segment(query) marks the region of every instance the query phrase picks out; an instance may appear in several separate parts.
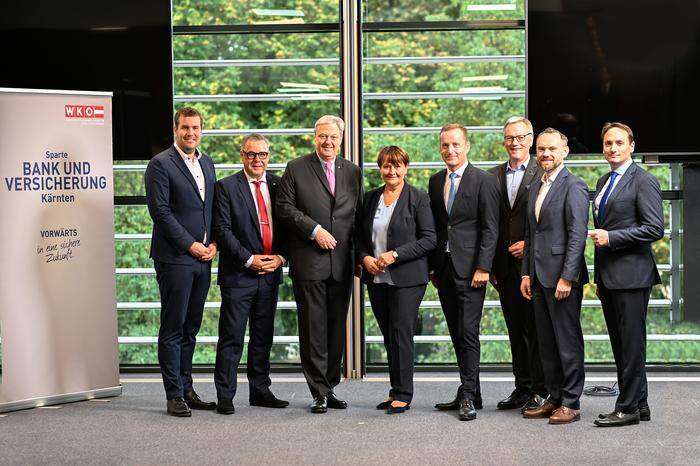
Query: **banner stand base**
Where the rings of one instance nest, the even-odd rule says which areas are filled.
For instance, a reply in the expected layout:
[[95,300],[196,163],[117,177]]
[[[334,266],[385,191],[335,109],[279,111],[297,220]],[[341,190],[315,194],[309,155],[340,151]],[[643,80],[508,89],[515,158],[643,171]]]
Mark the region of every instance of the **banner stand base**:
[[122,386],[120,386],[98,389],[90,390],[72,393],[48,396],[2,403],[0,403],[0,413],[34,408],[38,407],[55,405],[88,400],[98,398],[116,397],[122,395]]

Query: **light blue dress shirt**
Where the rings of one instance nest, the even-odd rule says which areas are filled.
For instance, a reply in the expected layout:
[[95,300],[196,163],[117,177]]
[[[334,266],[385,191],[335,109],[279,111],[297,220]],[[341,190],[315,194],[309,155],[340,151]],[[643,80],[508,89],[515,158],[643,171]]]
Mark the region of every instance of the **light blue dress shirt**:
[[510,167],[510,163],[506,163],[506,184],[509,203],[511,207],[513,207],[518,190],[523,178],[529,161],[529,157],[524,162],[514,169]]
[[[374,250],[374,256],[377,257],[383,253],[388,251],[387,244],[387,237],[389,226],[393,212],[396,206],[398,199],[395,200],[391,205],[387,206],[384,201],[384,196],[382,193],[373,219],[372,238],[372,242]],[[384,283],[385,284],[394,285],[389,272],[388,267],[385,271],[379,274],[374,277],[373,283],[378,284]]]

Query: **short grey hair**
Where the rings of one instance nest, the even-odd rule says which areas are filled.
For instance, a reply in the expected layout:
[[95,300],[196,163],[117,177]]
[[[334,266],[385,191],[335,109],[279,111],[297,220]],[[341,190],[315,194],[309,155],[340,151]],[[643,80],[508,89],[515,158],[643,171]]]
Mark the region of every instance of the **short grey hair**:
[[564,146],[568,146],[568,140],[567,136],[563,134],[563,133],[556,129],[551,127],[549,127],[541,131],[537,136],[537,138],[545,134],[558,134],[560,137],[562,141]]
[[327,125],[331,124],[336,125],[342,135],[344,131],[345,124],[343,120],[337,116],[331,115],[324,115],[318,119],[315,123],[314,128],[314,133],[316,133],[317,128],[322,125]]
[[534,132],[532,123],[527,118],[520,116],[513,116],[509,118],[508,118],[503,127],[503,132],[505,133],[506,128],[511,125],[518,123],[524,123],[529,131],[530,133]]
[[267,144],[269,149],[270,144],[268,139],[263,135],[258,133],[251,133],[247,135],[246,135],[242,141],[240,150],[243,151],[248,141],[263,141]]

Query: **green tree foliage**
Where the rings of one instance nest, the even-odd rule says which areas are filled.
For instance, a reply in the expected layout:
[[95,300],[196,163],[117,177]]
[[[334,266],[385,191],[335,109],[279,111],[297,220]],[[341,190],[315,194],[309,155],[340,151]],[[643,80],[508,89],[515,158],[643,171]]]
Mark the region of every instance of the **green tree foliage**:
[[[419,94],[431,92],[453,92],[472,87],[498,87],[511,91],[525,91],[525,67],[523,59],[467,63],[381,64],[372,60],[389,57],[525,56],[525,31],[513,30],[393,32],[364,32],[362,38],[362,86],[364,94],[362,120],[364,129],[438,127],[454,121],[470,126],[501,126],[509,116],[525,114],[525,100],[521,97],[505,97],[492,100],[464,100],[460,98],[431,98]],[[331,31],[316,33],[180,35],[173,37],[174,60],[250,60],[331,59],[333,64],[282,66],[282,62],[261,64],[247,63],[221,67],[175,66],[174,75],[175,95],[279,95],[277,100],[199,102],[196,98],[176,105],[193,105],[205,114],[204,129],[223,129],[310,128],[322,114],[340,114],[340,33]],[[329,0],[253,0],[245,2],[226,2],[219,0],[174,0],[174,25],[258,24],[268,22],[339,23],[339,3]],[[473,11],[469,6],[483,3],[472,0],[391,0],[387,2],[363,1],[363,21],[374,22],[523,19],[525,2],[517,0],[513,11]],[[368,130],[363,135],[363,161],[367,189],[380,185],[375,156],[384,145],[400,145],[408,151],[412,162],[440,162],[437,133],[376,134]],[[159,302],[157,283],[153,274],[118,275],[118,302]],[[119,310],[120,336],[157,336],[159,310]],[[699,362],[698,342],[648,342],[648,361]],[[272,163],[283,163],[312,151],[312,136],[310,132],[299,135],[271,136]],[[117,268],[151,268],[148,240],[121,240],[117,242]],[[152,223],[144,206],[120,206],[115,209],[116,233],[150,233]],[[472,132],[470,161],[504,161],[500,132]],[[237,164],[241,136],[207,135],[201,147],[219,164]],[[285,277],[275,324],[275,335],[298,335],[291,281]],[[668,308],[656,307],[649,310],[649,334],[698,333],[697,325],[670,322]],[[416,363],[453,363],[456,359],[450,342],[416,344]],[[418,335],[449,335],[440,309],[427,307],[420,310]],[[144,195],[142,170],[118,171],[115,178],[116,195]],[[121,363],[157,364],[156,345],[120,345]],[[507,335],[499,306],[486,307],[483,313],[481,331],[482,335]],[[508,341],[489,341],[482,344],[482,362],[510,362]],[[581,316],[585,334],[607,334],[600,308],[584,308]],[[585,355],[588,362],[608,362],[612,360],[609,342],[588,342]],[[278,343],[273,348],[273,362],[298,362],[298,346]],[[218,308],[206,308],[200,336],[217,336]],[[425,190],[429,177],[436,169],[410,168],[408,181]],[[607,167],[571,169],[592,188]],[[288,99],[285,91],[300,84],[318,86],[306,99]],[[213,364],[215,345],[199,344],[195,357],[197,363]],[[382,343],[369,343],[366,354],[369,364],[386,361]],[[669,264],[669,240],[658,241],[653,247],[659,263]],[[651,299],[670,298],[669,273],[662,273],[664,284],[654,289]],[[380,335],[370,307],[365,308],[366,335]],[[418,92],[420,98],[402,99],[375,98],[378,93]],[[670,188],[669,169],[665,167],[651,169],[666,190]],[[304,16],[269,16],[273,9],[295,10]],[[214,281],[207,301],[220,302],[220,292]],[[438,301],[436,290],[430,286],[424,300]],[[595,299],[594,287],[586,286],[584,299]],[[592,264],[593,247],[590,243],[585,251],[588,264]],[[486,300],[498,302],[497,293],[489,287]],[[219,170],[218,178],[232,174],[233,170]],[[494,0],[488,3],[513,4],[503,0]]]

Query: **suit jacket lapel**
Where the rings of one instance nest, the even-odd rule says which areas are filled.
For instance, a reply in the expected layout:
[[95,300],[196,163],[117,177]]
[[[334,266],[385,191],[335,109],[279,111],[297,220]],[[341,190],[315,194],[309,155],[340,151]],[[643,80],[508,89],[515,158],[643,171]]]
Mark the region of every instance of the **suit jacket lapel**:
[[[622,190],[625,185],[629,183],[634,175],[634,173],[637,168],[635,163],[633,162],[628,168],[619,180],[610,194],[606,203],[608,206],[610,202],[613,201]],[[607,206],[605,210],[607,211]]]
[[364,226],[366,229],[367,238],[368,238],[370,246],[372,246],[372,238],[373,222],[374,216],[381,198],[383,191],[379,189],[375,191],[375,192],[369,204],[369,211],[366,213],[368,221],[366,221]]
[[239,171],[236,178],[238,182],[237,184],[250,215],[258,237],[262,240],[260,229],[260,223],[251,190],[248,184],[248,180],[243,171]]
[[[324,170],[321,165],[321,161],[315,152],[307,156],[307,161],[310,165],[312,170],[317,176],[328,193],[329,195],[333,195],[330,189]],[[336,188],[337,190],[338,181],[336,176]],[[336,160],[336,169],[337,167],[337,158]]]
[[540,209],[540,220],[542,217],[542,212],[545,211],[548,205],[554,197],[557,191],[563,186],[565,178],[567,177],[569,173],[565,166],[559,173],[553,183],[546,195]]
[[402,211],[401,210],[406,208],[406,205],[408,201],[409,193],[409,184],[405,183],[400,194],[399,198],[397,199],[397,203],[392,214],[389,225],[390,230],[395,223],[402,217],[398,214]]
[[447,175],[447,169],[443,169],[437,176],[437,182],[434,188],[435,192],[433,193],[433,197],[441,200],[440,204],[441,208],[434,214],[443,216],[445,218],[449,218],[446,208],[444,197],[444,188]]
[[497,177],[499,181],[501,190],[501,200],[505,207],[509,210],[511,208],[509,203],[507,189],[507,178],[506,174],[507,172],[508,162],[506,162],[500,166],[497,173]]
[[[170,156],[173,160],[176,166],[182,171],[184,176],[188,179],[196,194],[201,201],[201,196],[197,185],[195,180],[182,157],[175,147],[173,146],[171,151]],[[205,169],[202,169],[203,174]],[[200,167],[202,165],[200,162]]]
[[[513,209],[523,199],[525,191],[525,187],[530,184],[534,176],[537,172],[538,166],[533,156],[531,156],[529,161],[517,192],[515,202],[514,200]],[[510,206],[509,202],[508,204],[509,208]]]

